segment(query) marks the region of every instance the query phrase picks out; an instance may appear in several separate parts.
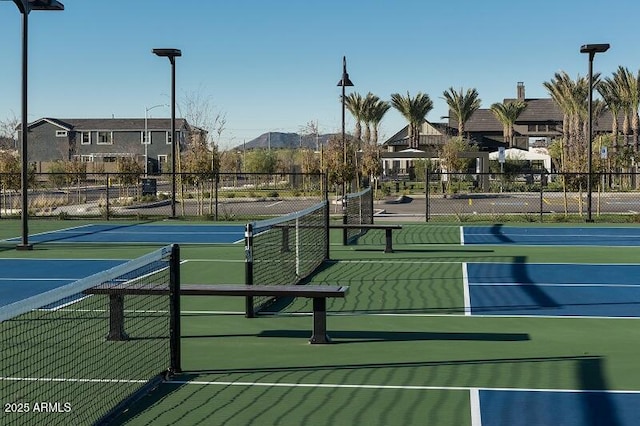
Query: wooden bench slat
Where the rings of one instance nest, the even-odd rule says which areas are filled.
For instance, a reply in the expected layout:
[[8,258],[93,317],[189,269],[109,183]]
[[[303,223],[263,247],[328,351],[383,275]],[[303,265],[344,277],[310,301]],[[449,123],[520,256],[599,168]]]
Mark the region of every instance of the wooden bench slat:
[[328,227],[338,229],[358,229],[356,228],[365,229],[393,229],[395,230],[402,229],[402,225],[396,224],[382,225],[384,224],[332,224]]
[[[347,286],[323,286],[289,285],[285,286],[277,285],[227,285],[221,284],[217,285],[197,284],[183,284],[180,289],[180,295],[208,295],[231,296],[288,296],[312,298],[319,297],[345,297],[349,287]],[[128,284],[121,286],[101,287],[91,288],[84,291],[88,294],[160,295],[168,295],[170,290],[166,287],[155,287],[147,285],[134,285]]]

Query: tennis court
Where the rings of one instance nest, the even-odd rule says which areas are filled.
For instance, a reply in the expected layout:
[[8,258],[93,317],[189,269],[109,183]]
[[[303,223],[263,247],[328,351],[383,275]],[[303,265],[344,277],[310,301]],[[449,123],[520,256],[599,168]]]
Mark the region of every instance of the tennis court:
[[[161,222],[150,224],[88,224],[52,230],[32,235],[28,239],[33,243],[86,243],[157,244],[161,245],[174,244],[220,244],[238,242],[242,242],[244,235],[244,226],[240,225],[200,224],[170,224]],[[4,240],[5,243],[20,243],[20,238],[15,237]]]
[[[349,285],[348,297],[329,301],[328,329],[333,345],[309,345],[311,302],[305,299],[286,300],[274,305],[256,319],[245,319],[243,298],[181,297],[182,372],[143,397],[118,423],[131,424],[369,424],[490,425],[640,425],[640,369],[637,362],[640,295],[636,281],[640,249],[632,242],[636,227],[597,228],[569,226],[547,227],[471,226],[407,223],[394,234],[394,253],[384,253],[384,233],[368,232],[352,245],[342,247],[339,232],[331,233],[330,259],[304,282],[312,284]],[[196,242],[181,246],[181,276],[183,283],[244,283],[244,245],[231,243],[203,244]],[[150,246],[113,243],[102,245],[37,245],[32,255],[119,261],[149,252]],[[513,243],[521,234],[548,234],[547,241]],[[68,424],[71,413],[47,415],[47,423]],[[3,413],[3,420],[40,419],[34,412],[27,416]],[[22,253],[5,249],[3,262],[26,256]],[[471,243],[473,233],[482,234],[478,243]]]

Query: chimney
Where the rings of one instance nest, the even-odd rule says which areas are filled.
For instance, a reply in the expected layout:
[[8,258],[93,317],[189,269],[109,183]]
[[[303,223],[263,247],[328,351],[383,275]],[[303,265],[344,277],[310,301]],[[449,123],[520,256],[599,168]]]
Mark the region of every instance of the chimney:
[[523,82],[518,82],[517,85],[517,99],[521,101],[524,101],[525,99],[525,87]]

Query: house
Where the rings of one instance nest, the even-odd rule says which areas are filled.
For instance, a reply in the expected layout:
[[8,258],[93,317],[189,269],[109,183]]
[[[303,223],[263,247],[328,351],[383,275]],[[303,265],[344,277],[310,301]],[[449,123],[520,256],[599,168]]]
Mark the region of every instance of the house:
[[[29,124],[28,149],[28,162],[37,164],[37,171],[48,172],[48,163],[60,160],[67,161],[76,159],[90,163],[89,171],[113,171],[118,158],[135,158],[150,173],[170,171],[172,147],[171,132],[171,119],[162,118],[104,119],[71,119],[41,118]],[[189,125],[185,119],[176,119],[175,127],[180,151],[184,151],[187,138],[195,133],[202,134],[202,130]],[[21,139],[21,133],[19,128],[18,135]]]
[[[514,139],[512,148],[517,148],[527,150],[531,148],[547,148],[551,140],[562,135],[563,114],[552,98],[526,98],[524,82],[517,82],[516,98],[505,98],[504,102],[519,100],[524,101],[527,106],[514,124]],[[481,152],[488,153],[497,151],[500,147],[509,148],[504,138],[503,125],[496,118],[490,109],[478,109],[465,124],[465,137],[476,144]],[[418,149],[423,152],[413,158],[429,156],[437,159],[437,153],[441,145],[449,138],[458,134],[458,124],[454,115],[450,112],[447,123],[432,123],[426,120],[421,127]],[[383,143],[383,157],[394,158],[394,162],[389,162],[384,166],[390,168],[393,174],[407,174],[412,165],[410,159],[403,160],[398,153],[409,150],[408,125]],[[594,122],[594,133],[611,131],[612,117],[610,113],[605,113]],[[481,170],[485,167],[478,166],[477,170]]]

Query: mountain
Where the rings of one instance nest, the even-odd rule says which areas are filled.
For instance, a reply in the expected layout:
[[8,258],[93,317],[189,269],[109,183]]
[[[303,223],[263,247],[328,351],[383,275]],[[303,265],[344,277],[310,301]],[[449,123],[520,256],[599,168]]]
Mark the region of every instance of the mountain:
[[332,134],[314,135],[302,135],[295,133],[267,132],[252,140],[233,148],[233,150],[254,149],[285,149],[308,148],[316,150],[322,145],[326,145]]

